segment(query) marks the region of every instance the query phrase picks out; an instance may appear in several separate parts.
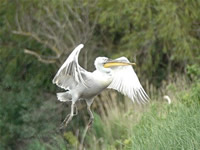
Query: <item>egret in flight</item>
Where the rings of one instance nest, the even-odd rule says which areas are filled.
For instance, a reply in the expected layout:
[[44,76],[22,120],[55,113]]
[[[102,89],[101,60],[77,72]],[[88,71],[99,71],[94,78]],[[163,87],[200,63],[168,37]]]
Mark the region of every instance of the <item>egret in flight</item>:
[[71,121],[74,115],[74,109],[76,101],[81,100],[85,100],[87,104],[87,109],[89,113],[90,117],[89,124],[91,125],[93,121],[94,117],[92,112],[90,108],[95,96],[102,92],[103,90],[107,88],[116,90],[129,97],[133,101],[140,103],[144,103],[148,101],[149,97],[148,96],[141,85],[137,76],[132,67],[136,63],[130,63],[126,57],[122,57],[112,60],[106,57],[97,57],[94,63],[96,70],[92,72],[87,71],[79,65],[78,61],[78,57],[81,50],[85,45],[81,44],[76,47],[63,64],[58,71],[53,80],[53,83],[62,88],[67,92],[57,93],[57,97],[59,101],[65,102],[67,101],[71,101],[71,113],[67,116],[63,122],[65,127]]

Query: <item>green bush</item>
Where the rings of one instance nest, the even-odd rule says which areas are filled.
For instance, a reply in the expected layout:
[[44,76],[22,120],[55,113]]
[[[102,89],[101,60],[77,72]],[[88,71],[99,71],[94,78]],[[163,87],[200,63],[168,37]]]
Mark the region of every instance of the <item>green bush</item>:
[[133,134],[131,144],[132,145],[126,146],[125,150],[126,149],[149,149],[147,150],[160,149],[164,150],[173,149],[199,149],[200,147],[200,134],[199,132],[200,128],[199,123],[200,123],[199,119],[200,115],[199,106],[192,105],[194,106],[189,108],[185,106],[180,104],[176,106],[171,105],[168,110],[165,109],[161,112],[153,113],[155,112],[148,112],[148,114],[144,114],[140,123],[134,127],[132,132]]
[[118,57],[123,55],[136,62],[138,67],[136,68],[143,78],[148,78],[155,84],[160,85],[160,82],[173,72],[182,72],[188,63],[197,63],[198,61],[200,47],[198,25],[200,13],[200,2],[196,0],[192,1],[186,0],[181,1],[177,0],[172,1],[168,0],[163,1],[153,0],[131,0],[123,1],[109,0],[111,1],[103,0],[98,2],[101,13],[99,19],[99,24],[97,32],[97,36],[100,35],[103,40],[102,46],[114,57]]
[[187,73],[188,75],[193,81],[200,82],[200,65],[198,64],[194,64],[192,65],[188,65],[187,68]]
[[167,90],[170,94],[172,99],[172,103],[170,105],[160,97],[155,101],[151,100],[149,105],[141,106],[130,104],[125,104],[125,110],[121,107],[117,105],[117,109],[113,107],[109,112],[107,116],[97,120],[98,127],[95,125],[92,132],[88,134],[87,142],[91,150],[95,147],[96,149],[101,150],[117,149],[120,150],[138,150],[142,149],[146,150],[163,149],[161,150],[176,149],[200,149],[200,119],[199,121],[200,113],[199,105],[200,99],[200,84],[192,83],[188,82],[178,83],[182,80],[178,80],[174,83],[170,83],[177,89],[167,87],[161,91]]

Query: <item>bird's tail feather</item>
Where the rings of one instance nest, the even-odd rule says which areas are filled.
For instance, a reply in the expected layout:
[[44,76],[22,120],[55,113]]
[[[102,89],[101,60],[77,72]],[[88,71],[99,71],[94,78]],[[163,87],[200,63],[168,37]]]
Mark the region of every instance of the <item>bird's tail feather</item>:
[[70,93],[67,91],[68,92],[57,93],[57,97],[59,101],[66,102],[67,101],[71,101],[72,98]]

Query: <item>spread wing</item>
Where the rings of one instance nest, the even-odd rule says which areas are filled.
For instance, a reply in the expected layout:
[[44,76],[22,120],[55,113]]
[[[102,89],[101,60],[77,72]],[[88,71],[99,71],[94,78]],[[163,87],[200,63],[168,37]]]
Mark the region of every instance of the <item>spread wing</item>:
[[86,86],[87,86],[85,82],[86,78],[90,73],[88,72],[79,65],[78,61],[78,57],[81,50],[84,46],[85,45],[81,44],[77,46],[69,56],[64,63],[60,68],[54,78],[52,82],[58,86],[66,90],[74,87],[78,84],[80,83]]
[[[149,99],[148,95],[147,95],[142,86],[138,78],[131,65],[127,65],[129,66],[116,66],[111,68],[113,72],[113,80],[109,86],[108,87],[108,88],[114,89],[118,91],[132,99],[132,101],[136,101],[139,103],[144,103],[148,101]],[[116,60],[116,61],[125,62],[129,62],[127,58],[125,57],[121,57],[117,59]]]

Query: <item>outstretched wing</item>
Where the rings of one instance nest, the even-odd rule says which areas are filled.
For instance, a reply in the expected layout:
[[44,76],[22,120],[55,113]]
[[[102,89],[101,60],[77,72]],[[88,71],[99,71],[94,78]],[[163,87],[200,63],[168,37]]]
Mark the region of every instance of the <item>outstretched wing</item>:
[[87,86],[84,79],[86,79],[83,77],[86,77],[89,72],[88,72],[79,65],[78,61],[78,57],[81,50],[84,46],[85,45],[81,44],[77,46],[69,56],[64,63],[60,68],[54,78],[52,82],[58,86],[64,89],[70,89],[74,87],[78,84],[80,83],[86,86]]
[[[114,89],[122,93],[132,99],[132,101],[136,101],[139,103],[144,103],[148,101],[149,99],[148,95],[147,95],[142,86],[138,78],[131,65],[127,65],[129,66],[116,66],[111,68],[113,72],[113,80],[109,86],[107,87],[113,89]],[[125,57],[121,57],[115,60],[117,61],[124,62],[128,62],[129,64],[129,60]]]

